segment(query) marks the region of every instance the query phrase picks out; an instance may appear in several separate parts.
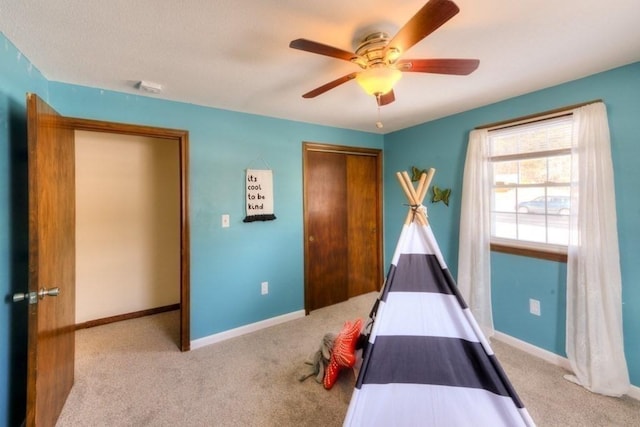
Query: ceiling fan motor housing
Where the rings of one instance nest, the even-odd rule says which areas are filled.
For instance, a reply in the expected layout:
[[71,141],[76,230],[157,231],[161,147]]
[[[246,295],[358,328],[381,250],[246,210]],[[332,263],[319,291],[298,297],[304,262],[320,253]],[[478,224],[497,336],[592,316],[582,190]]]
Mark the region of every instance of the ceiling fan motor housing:
[[353,61],[364,69],[379,66],[383,66],[390,62],[384,57],[389,55],[385,55],[385,49],[391,38],[387,32],[375,32],[366,36],[359,44],[355,52],[357,56]]

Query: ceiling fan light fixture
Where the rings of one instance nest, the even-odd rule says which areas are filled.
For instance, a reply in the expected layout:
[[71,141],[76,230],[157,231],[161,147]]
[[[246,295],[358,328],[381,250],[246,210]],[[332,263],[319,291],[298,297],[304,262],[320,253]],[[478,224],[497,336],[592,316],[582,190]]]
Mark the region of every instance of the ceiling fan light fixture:
[[358,73],[355,79],[367,94],[376,96],[385,94],[391,91],[402,75],[401,71],[394,68],[386,67],[373,67]]

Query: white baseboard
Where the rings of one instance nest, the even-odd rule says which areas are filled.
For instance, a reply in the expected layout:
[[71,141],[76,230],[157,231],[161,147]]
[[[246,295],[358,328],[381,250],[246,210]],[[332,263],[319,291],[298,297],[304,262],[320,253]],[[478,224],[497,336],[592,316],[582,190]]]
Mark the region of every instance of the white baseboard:
[[190,346],[191,350],[203,347],[232,338],[273,326],[293,320],[301,318],[305,316],[305,311],[303,310],[293,312],[278,316],[229,330],[191,341]]
[[634,386],[632,385],[627,395],[628,396],[637,400],[640,400],[640,387]]
[[569,371],[571,371],[570,363],[567,358],[558,355],[554,353],[536,346],[495,330],[493,338],[540,358],[550,363],[563,368]]
[[[567,358],[558,355],[554,353],[518,339],[498,331],[495,331],[493,338],[505,343],[544,360],[549,363],[553,364],[569,371],[572,371],[570,364]],[[628,396],[637,400],[640,400],[640,387],[631,385],[630,390],[625,394]]]

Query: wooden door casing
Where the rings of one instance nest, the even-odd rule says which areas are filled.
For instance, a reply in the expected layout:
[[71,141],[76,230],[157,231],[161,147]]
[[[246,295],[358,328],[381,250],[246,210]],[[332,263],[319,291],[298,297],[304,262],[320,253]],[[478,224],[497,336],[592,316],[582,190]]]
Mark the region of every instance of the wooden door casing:
[[29,306],[28,332],[27,403],[27,426],[54,426],[74,382],[75,335],[75,159],[73,130],[65,126],[64,119],[36,95],[28,94],[27,99],[28,136],[29,216],[29,292],[38,292],[42,289],[60,287],[59,296],[46,297]]
[[382,281],[381,184],[381,150],[308,143],[304,143],[303,150],[304,182],[304,205],[305,291],[305,308],[307,312],[342,301],[354,296],[380,289]]
[[180,336],[178,345],[182,351],[189,351],[190,347],[190,238],[189,215],[189,132],[184,130],[154,127],[139,125],[118,123],[88,119],[72,118],[66,118],[67,126],[75,130],[139,136],[172,140],[178,145],[180,192],[180,290]]

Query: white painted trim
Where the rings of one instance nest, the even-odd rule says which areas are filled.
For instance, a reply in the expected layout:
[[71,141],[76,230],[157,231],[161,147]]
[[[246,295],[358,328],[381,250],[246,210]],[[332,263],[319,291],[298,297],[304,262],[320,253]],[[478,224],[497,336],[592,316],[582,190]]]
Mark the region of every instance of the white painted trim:
[[640,400],[640,387],[639,387],[632,385],[631,384],[630,390],[625,394],[628,396],[637,400]]
[[550,363],[563,368],[571,372],[572,370],[568,359],[559,355],[508,335],[498,331],[495,331],[494,338],[505,343],[542,359]]
[[260,330],[266,328],[297,319],[305,317],[305,310],[300,310],[271,318],[218,333],[194,340],[190,341],[190,349],[193,350],[200,348],[229,339]]
[[[547,362],[572,372],[569,360],[566,358],[513,337],[498,331],[495,331],[493,338],[532,355],[541,358]],[[632,385],[626,395],[637,400],[640,400],[640,387]]]

